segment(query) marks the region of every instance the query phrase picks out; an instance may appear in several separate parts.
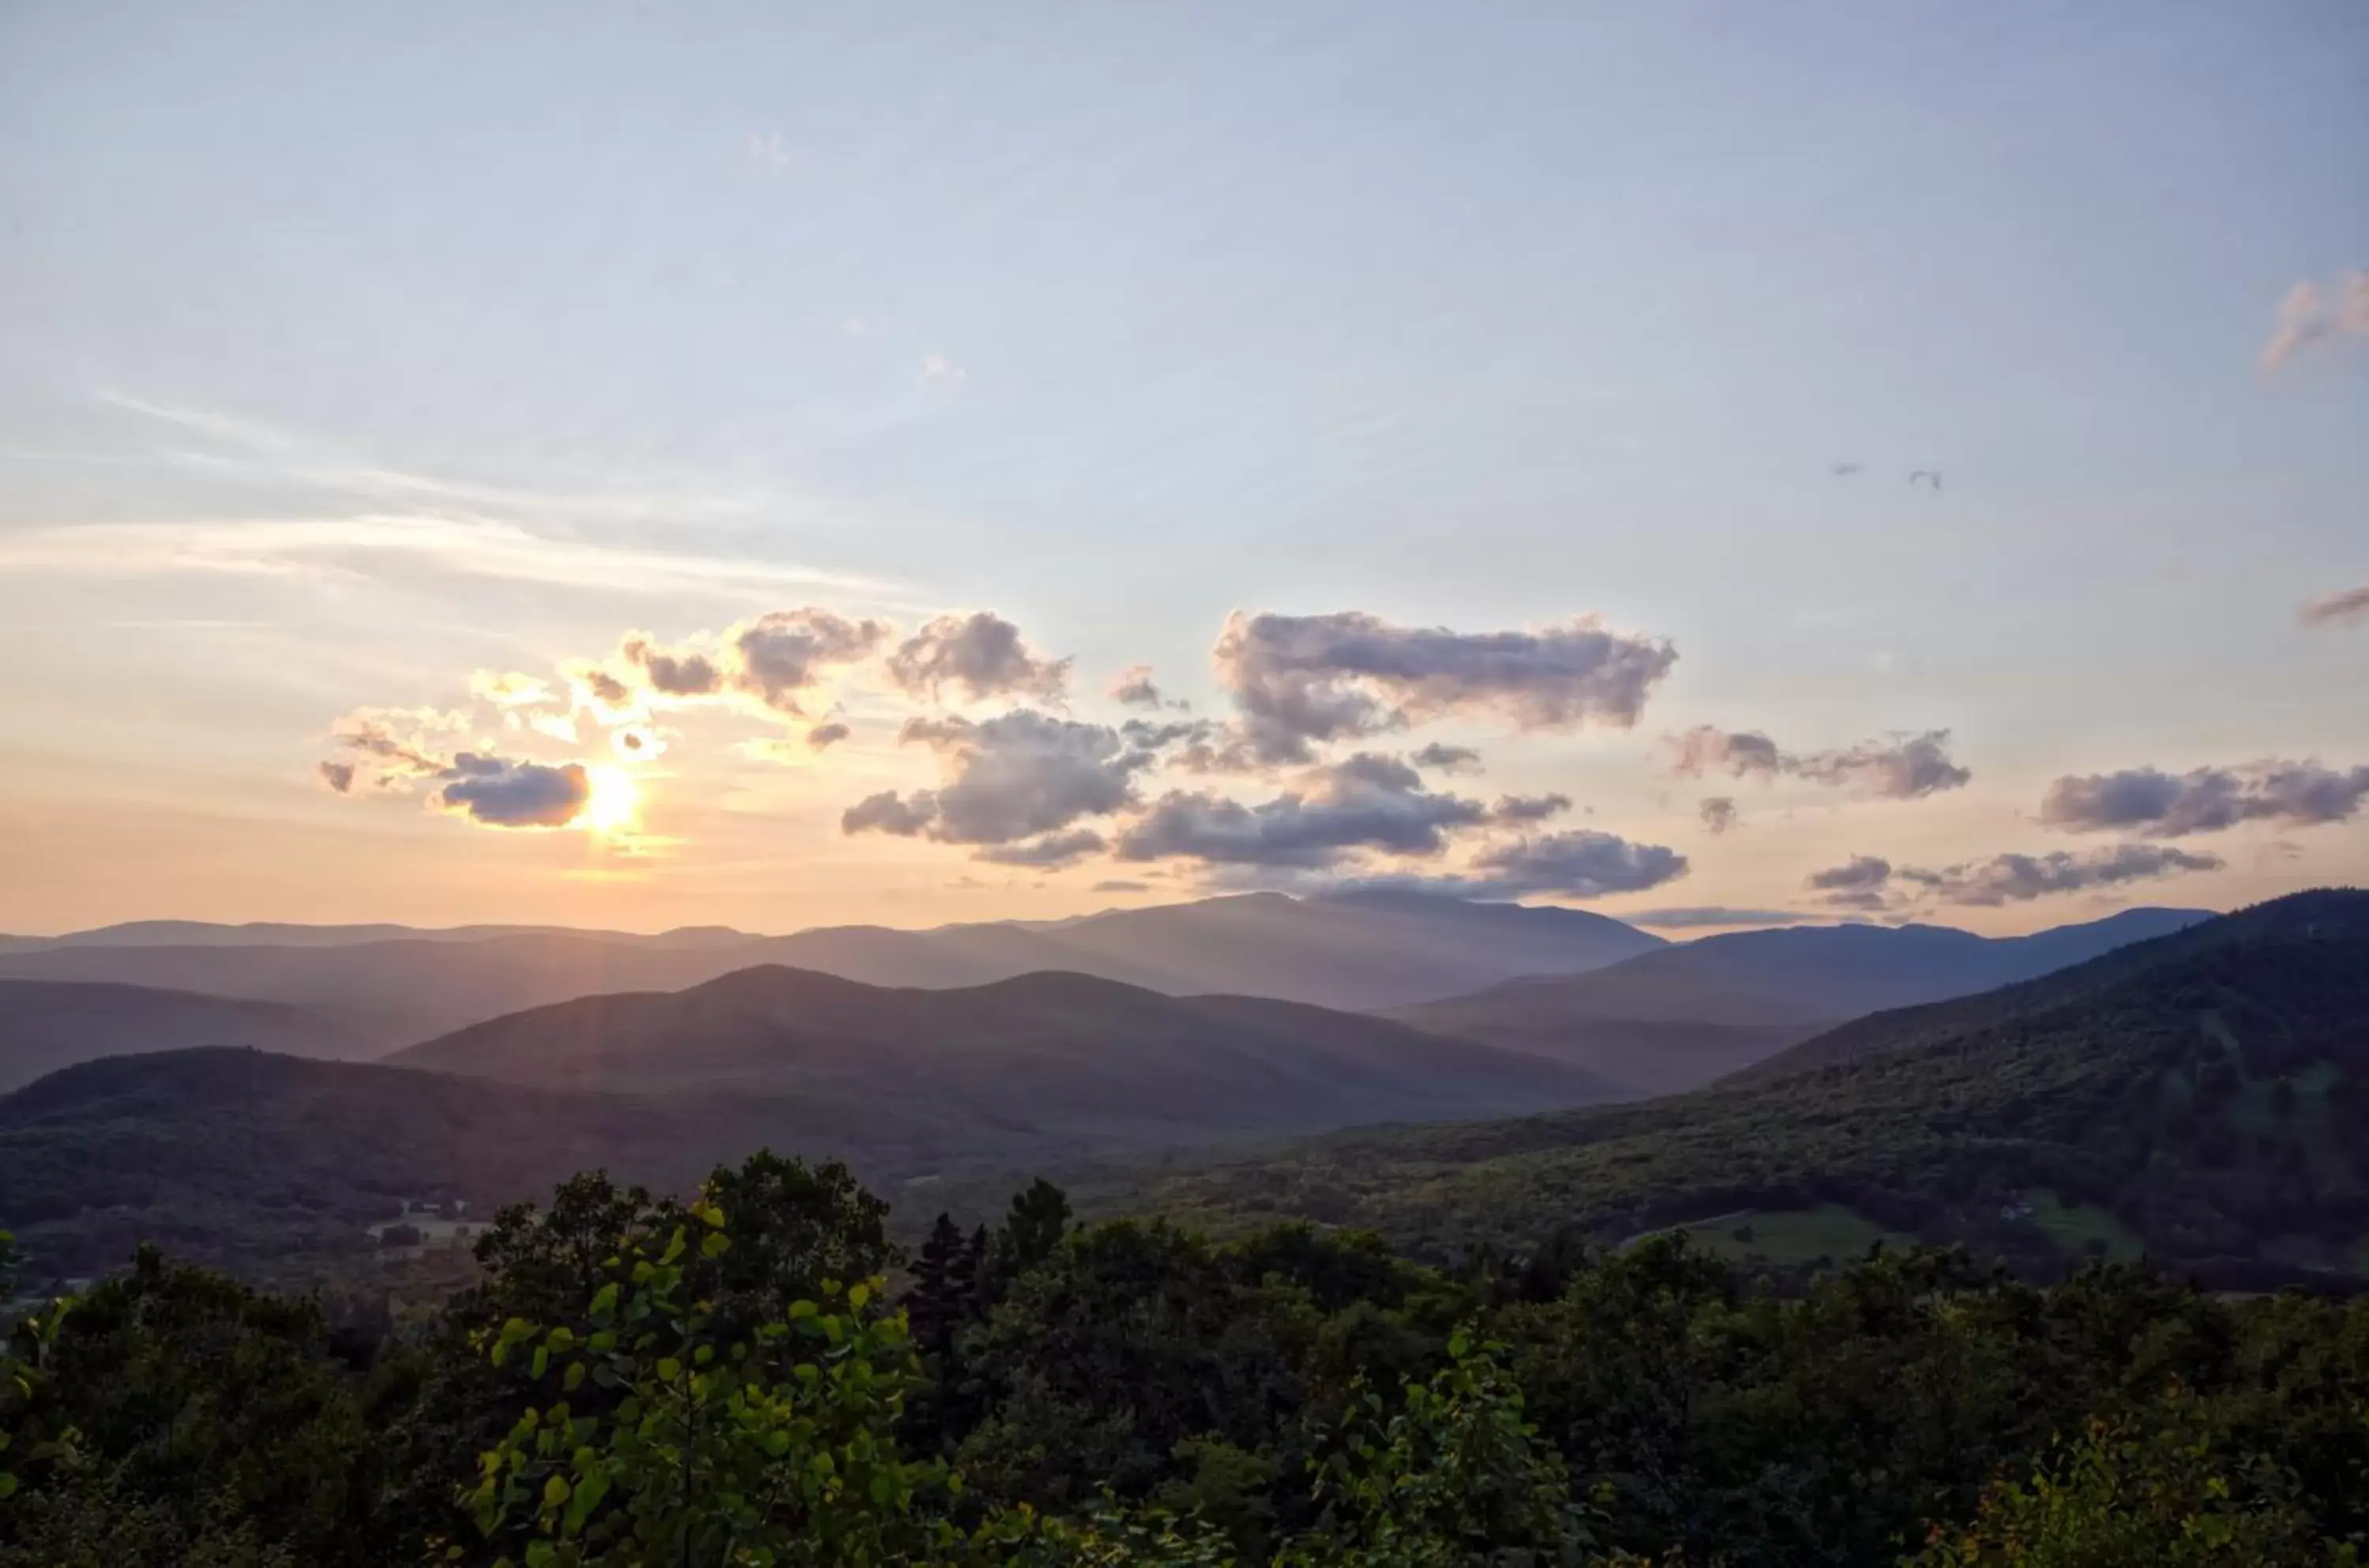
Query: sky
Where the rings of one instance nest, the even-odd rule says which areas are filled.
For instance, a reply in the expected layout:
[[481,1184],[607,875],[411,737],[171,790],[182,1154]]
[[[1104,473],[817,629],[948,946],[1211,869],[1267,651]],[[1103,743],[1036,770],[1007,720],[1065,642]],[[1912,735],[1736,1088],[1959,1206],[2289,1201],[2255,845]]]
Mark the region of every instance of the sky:
[[797,927],[1059,916],[1230,890],[1413,887],[1588,907],[1682,933],[1780,919],[1921,919],[2014,933],[2147,902],[2222,907],[2369,875],[2369,26],[2357,0],[1981,6],[511,5],[459,9],[22,1],[0,14],[0,930],[40,934],[133,918]]

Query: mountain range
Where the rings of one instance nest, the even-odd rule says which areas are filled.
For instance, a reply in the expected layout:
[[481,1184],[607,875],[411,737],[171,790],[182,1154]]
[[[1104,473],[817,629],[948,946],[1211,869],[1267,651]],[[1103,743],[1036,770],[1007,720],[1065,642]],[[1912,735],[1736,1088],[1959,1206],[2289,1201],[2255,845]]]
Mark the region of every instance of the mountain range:
[[1950,927],[1860,925],[1802,926],[1723,934],[1665,947],[1581,975],[1518,979],[1470,994],[1390,1010],[1389,1015],[1421,1028],[1582,1065],[1606,1085],[1605,1099],[1642,1098],[1696,1088],[1866,1013],[1987,990],[2211,920],[2209,911],[2145,908],[2020,937],[1987,939]]
[[498,1014],[597,993],[682,989],[758,964],[787,965],[881,986],[962,988],[1052,969],[1085,974],[1174,995],[1215,993],[1262,996],[1346,1010],[1380,1008],[1466,990],[1525,974],[1580,972],[1663,946],[1663,940],[1610,918],[1577,910],[1391,894],[1304,899],[1257,893],[1045,922],[985,922],[909,932],[879,927],[826,927],[778,937],[697,927],[657,936],[494,927],[385,936],[381,928],[200,927],[162,921],[18,943],[0,955],[0,979],[121,982],[288,1004],[314,1011],[338,1035],[396,1049]]
[[1506,1120],[1353,1131],[1181,1175],[1119,1184],[1104,1201],[1182,1214],[1221,1227],[1286,1214],[1377,1230],[1413,1252],[1444,1256],[1528,1245],[1559,1231],[1608,1242],[1658,1228],[1702,1226],[1724,1239],[1780,1230],[1961,1242],[2048,1266],[2089,1248],[2141,1250],[2237,1286],[2369,1273],[2369,893],[2334,890],[2295,895],[2116,950],[2059,973],[1967,999],[1874,1015],[1805,1043],[1757,1070],[1687,1095]]

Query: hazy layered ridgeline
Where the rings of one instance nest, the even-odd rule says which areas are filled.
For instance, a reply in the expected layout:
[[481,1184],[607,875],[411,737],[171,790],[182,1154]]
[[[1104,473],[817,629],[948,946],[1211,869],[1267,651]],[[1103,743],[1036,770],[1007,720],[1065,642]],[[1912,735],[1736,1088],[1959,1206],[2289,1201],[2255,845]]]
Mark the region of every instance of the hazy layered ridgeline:
[[1971,993],[2041,974],[2211,918],[2207,910],[2141,909],[2020,937],[1988,939],[1947,927],[1872,925],[1802,926],[1703,937],[1574,977],[1523,979],[1472,994],[1390,1010],[1389,1015],[1429,1030],[1530,1052],[1585,1068],[1607,1084],[1607,1098],[1640,1098],[1696,1088],[1862,1013]]
[[1376,1230],[1437,1256],[1564,1231],[1605,1241],[1697,1222],[1725,1245],[1773,1244],[1790,1264],[1860,1250],[1875,1238],[1962,1241],[2045,1270],[2096,1255],[2148,1253],[2234,1282],[2369,1276],[2369,893],[2302,893],[2107,954],[2052,978],[1970,999],[1873,1017],[1798,1047],[1794,1060],[1706,1091],[1647,1103],[1503,1121],[1356,1132],[1134,1190],[1115,1201],[1225,1220],[1282,1213]]
[[755,964],[784,964],[885,986],[961,987],[1051,969],[1084,973],[1174,994],[1244,994],[1361,1010],[1426,999],[1526,974],[1578,972],[1655,948],[1663,940],[1608,917],[1573,910],[1406,896],[1299,899],[1269,893],[1104,913],[1060,922],[995,921],[908,932],[877,927],[825,928],[776,938],[701,928],[653,936],[494,927],[385,936],[381,928],[191,927],[179,922],[145,922],[0,952],[0,977],[135,984],[303,1006],[386,1050],[502,1013],[599,992],[682,989]]

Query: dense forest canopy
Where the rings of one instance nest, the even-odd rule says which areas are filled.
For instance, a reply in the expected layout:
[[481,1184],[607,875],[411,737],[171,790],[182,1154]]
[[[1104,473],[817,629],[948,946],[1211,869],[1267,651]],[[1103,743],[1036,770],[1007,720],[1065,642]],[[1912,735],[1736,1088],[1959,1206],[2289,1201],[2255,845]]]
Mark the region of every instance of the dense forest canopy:
[[1036,1183],[991,1228],[941,1221],[910,1259],[889,1242],[883,1206],[841,1169],[760,1154],[678,1202],[585,1174],[540,1207],[507,1209],[476,1243],[477,1280],[438,1309],[390,1317],[372,1301],[271,1295],[143,1249],[131,1269],[19,1323],[0,1398],[0,1564],[622,1563],[1448,1563],[2337,1562],[2369,1528],[2369,1306],[2293,1294],[2219,1299],[2139,1267],[2100,1265],[2042,1288],[1953,1253],[1876,1251],[1785,1298],[1674,1236],[1608,1253],[1562,1241],[1443,1270],[1402,1261],[1374,1236],[1288,1223],[1220,1243],[1158,1220],[1076,1225],[1059,1189]]

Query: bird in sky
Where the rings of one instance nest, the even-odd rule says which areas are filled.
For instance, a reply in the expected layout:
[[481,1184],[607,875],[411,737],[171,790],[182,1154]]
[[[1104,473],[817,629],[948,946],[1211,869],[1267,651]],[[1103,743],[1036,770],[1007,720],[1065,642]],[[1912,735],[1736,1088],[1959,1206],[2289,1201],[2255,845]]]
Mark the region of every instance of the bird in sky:
[[1942,486],[1942,475],[1939,470],[1919,470],[1911,473],[1907,481],[1912,486],[1921,482],[1928,484],[1933,490],[1939,492]]
[[1863,464],[1856,462],[1841,462],[1833,464],[1832,471],[1837,476],[1848,476],[1860,473]]

